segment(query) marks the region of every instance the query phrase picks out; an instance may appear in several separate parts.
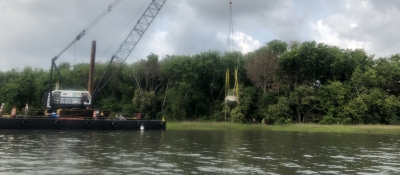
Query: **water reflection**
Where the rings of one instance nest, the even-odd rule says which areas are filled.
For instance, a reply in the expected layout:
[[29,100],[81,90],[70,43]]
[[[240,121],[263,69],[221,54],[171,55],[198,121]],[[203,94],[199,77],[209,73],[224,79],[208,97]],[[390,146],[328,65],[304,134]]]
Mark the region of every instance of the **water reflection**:
[[87,131],[68,131],[64,132],[44,131],[13,131],[1,130],[0,135],[0,174],[56,174],[109,174],[400,174],[400,156],[399,147],[400,137],[396,135],[335,134],[274,132],[264,131],[119,131],[115,132]]

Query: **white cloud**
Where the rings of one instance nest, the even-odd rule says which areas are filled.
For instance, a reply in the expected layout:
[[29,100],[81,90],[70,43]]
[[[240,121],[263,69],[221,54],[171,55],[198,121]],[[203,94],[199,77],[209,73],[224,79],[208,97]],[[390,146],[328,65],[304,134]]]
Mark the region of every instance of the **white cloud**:
[[331,45],[339,46],[342,48],[351,48],[349,49],[365,48],[370,46],[370,43],[368,42],[358,40],[342,37],[341,36],[341,35],[346,34],[350,34],[357,24],[353,23],[349,23],[348,25],[341,25],[341,29],[336,29],[330,25],[326,24],[321,20],[320,20],[315,23],[312,23],[311,26],[312,34],[313,32],[312,37],[315,41],[325,43]]
[[165,31],[156,31],[156,32],[152,37],[148,43],[148,50],[153,53],[159,56],[159,59],[161,59],[165,56],[167,55],[171,55],[175,52],[170,43],[168,43],[167,38],[167,37],[169,34],[169,32]]
[[400,3],[393,1],[376,1],[366,0],[360,1],[344,0],[343,7],[335,9],[332,13],[315,21],[310,21],[310,38],[316,41],[338,46],[342,48],[349,48],[353,49],[358,48],[363,48],[369,55],[375,55],[375,58],[383,57],[387,57],[393,54],[399,53],[399,49],[400,44],[398,41],[400,37],[397,33],[400,26],[400,18],[397,17],[400,15]]
[[[251,36],[247,35],[244,33],[236,31],[230,37],[230,42],[233,42],[230,44],[233,44],[233,50],[237,50],[240,51],[245,54],[249,52],[253,51],[261,47],[261,44],[259,40],[255,39],[254,40]],[[229,40],[227,35],[222,33],[218,33],[216,37],[225,45],[228,51],[230,49],[228,45]]]

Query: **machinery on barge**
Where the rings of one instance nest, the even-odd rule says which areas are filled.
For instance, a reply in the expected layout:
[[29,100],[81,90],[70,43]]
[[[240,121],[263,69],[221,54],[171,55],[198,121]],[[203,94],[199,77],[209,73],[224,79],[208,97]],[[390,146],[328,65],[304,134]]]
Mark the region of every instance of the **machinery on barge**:
[[94,65],[94,58],[95,46],[92,45],[91,69],[89,75],[89,91],[83,90],[61,90],[57,89],[53,90],[53,71],[55,70],[61,80],[61,75],[55,62],[62,54],[88,32],[100,19],[114,8],[121,0],[116,0],[110,5],[92,22],[63,50],[58,55],[51,59],[49,91],[45,93],[44,98],[45,116],[17,116],[9,118],[0,118],[0,129],[43,129],[66,130],[84,129],[87,130],[166,130],[166,120],[145,120],[140,117],[133,119],[127,119],[123,117],[110,118],[110,111],[104,111],[92,108],[93,102],[95,98],[102,88],[107,84],[111,77],[107,77],[102,85],[99,84],[103,79],[109,67],[116,66],[118,69],[111,73],[112,77],[128,57],[164,4],[167,0],[152,0],[150,4],[119,48],[113,55],[104,73],[102,78],[94,90],[91,90]]

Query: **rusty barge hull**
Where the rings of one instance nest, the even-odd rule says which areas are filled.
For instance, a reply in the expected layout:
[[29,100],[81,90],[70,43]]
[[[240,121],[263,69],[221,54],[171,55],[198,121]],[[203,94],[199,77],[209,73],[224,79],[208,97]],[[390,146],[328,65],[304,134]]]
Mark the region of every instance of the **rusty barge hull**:
[[166,122],[159,120],[122,120],[100,119],[74,118],[48,118],[38,117],[36,118],[0,118],[0,129],[28,130],[166,130]]

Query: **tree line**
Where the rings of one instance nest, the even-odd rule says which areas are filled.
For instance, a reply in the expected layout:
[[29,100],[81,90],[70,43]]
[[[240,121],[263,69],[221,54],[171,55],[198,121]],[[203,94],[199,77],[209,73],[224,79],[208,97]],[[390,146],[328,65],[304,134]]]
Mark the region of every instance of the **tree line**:
[[[188,120],[201,120],[224,121],[247,123],[254,119],[259,122],[263,121],[267,124],[310,123],[335,124],[400,124],[400,55],[396,54],[386,58],[376,58],[372,55],[368,55],[363,49],[343,49],[339,47],[311,41],[287,43],[279,40],[272,40],[256,50],[244,55],[238,51],[230,52],[208,51],[193,55],[168,55],[161,59],[156,55],[151,53],[147,58],[130,64],[124,64],[116,73],[94,101],[94,108],[108,110],[114,113],[123,113],[131,116],[141,112],[147,119]],[[5,111],[11,111],[12,107],[23,108],[28,102],[32,114],[43,109],[44,93],[48,91],[49,79],[49,70],[26,67],[22,70],[14,69],[7,71],[0,71],[0,102],[5,103]],[[58,66],[63,79],[54,74],[54,79],[62,84],[64,89],[87,89],[87,83],[89,68],[89,63],[82,63],[74,65],[64,62]],[[233,70],[238,67],[239,91],[239,106],[232,108],[228,107],[225,102],[225,70],[230,69],[230,87],[235,86]],[[96,63],[96,71],[100,71],[106,67],[108,63]],[[93,81],[98,83],[102,74],[96,74]],[[317,79],[320,85],[316,85]]]

